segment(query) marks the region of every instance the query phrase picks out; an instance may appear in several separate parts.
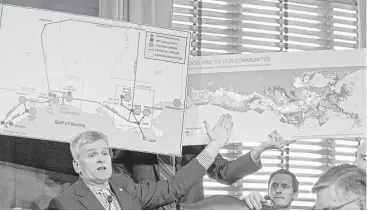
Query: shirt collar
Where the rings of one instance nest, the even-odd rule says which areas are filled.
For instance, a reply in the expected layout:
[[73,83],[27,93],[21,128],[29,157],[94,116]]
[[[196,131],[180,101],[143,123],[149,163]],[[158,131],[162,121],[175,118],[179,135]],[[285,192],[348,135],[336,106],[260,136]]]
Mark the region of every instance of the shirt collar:
[[83,181],[90,190],[95,194],[99,193],[101,190],[105,190],[106,189],[110,191],[111,194],[111,190],[108,182],[107,180],[104,184],[100,185],[97,185],[90,182],[86,180],[83,180]]

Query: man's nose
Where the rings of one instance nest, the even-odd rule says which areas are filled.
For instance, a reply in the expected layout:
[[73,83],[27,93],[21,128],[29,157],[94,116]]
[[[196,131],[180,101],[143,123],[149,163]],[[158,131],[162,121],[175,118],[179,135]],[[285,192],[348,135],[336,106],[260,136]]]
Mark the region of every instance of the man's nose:
[[276,192],[277,194],[282,192],[282,191],[281,187],[277,187],[276,190]]
[[105,163],[106,161],[106,156],[100,155],[98,155],[97,158],[97,162],[100,163]]

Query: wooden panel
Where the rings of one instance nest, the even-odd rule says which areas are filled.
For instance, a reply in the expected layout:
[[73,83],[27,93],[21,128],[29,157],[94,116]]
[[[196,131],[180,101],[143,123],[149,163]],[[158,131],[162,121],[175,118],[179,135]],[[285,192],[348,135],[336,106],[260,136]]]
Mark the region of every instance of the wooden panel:
[[99,14],[99,0],[0,0],[0,3],[7,4],[17,5],[22,6],[49,10],[60,11],[70,13],[86,15],[91,16],[98,16]]

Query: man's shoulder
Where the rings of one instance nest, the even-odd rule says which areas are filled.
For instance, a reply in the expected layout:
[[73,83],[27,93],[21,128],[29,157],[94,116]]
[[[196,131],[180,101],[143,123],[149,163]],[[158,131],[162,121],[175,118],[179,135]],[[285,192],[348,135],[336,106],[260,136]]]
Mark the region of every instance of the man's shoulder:
[[54,210],[55,209],[66,209],[71,206],[71,208],[74,204],[75,198],[75,184],[74,182],[71,186],[68,182],[67,184],[65,184],[61,187],[60,194],[51,200],[48,206],[48,209]]
[[133,179],[128,175],[124,174],[112,174],[110,181],[114,184],[115,184],[124,189],[129,191],[129,192],[135,189],[135,183]]
[[112,174],[110,180],[115,181],[120,181],[118,180],[122,181],[135,183],[134,182],[134,181],[129,174],[120,173],[118,174]]
[[71,184],[69,183],[64,184],[61,188],[60,193],[57,197],[54,198],[60,199],[69,198],[74,196],[76,192],[77,187],[76,183],[78,182],[75,182]]

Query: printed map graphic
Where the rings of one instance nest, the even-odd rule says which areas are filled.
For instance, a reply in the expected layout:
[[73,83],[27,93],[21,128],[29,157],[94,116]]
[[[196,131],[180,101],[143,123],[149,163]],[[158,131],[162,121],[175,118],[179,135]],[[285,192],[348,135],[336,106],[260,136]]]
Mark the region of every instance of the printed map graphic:
[[187,73],[187,58],[189,33],[95,18],[13,6],[3,5],[0,11],[0,96],[2,100],[0,108],[0,134],[35,138],[56,141],[67,142],[78,133],[88,130],[97,130],[108,135],[111,147],[148,152],[179,155],[181,151],[182,133]]
[[[185,145],[207,143],[203,122],[205,119],[213,126],[221,114],[229,113],[233,116],[234,126],[230,142],[242,142],[247,140],[258,141],[264,140],[265,136],[274,129],[278,130],[283,137],[288,139],[364,136],[366,127],[366,66],[359,67],[334,67],[262,70],[252,71],[244,71],[234,67],[232,72],[228,68],[216,69],[212,68],[214,73],[190,74],[189,79],[185,128]],[[226,73],[220,71],[226,69]]]

